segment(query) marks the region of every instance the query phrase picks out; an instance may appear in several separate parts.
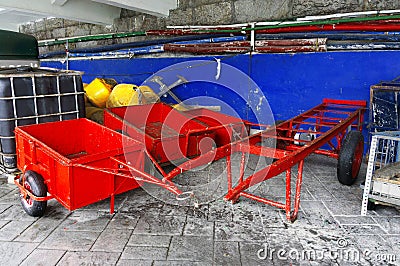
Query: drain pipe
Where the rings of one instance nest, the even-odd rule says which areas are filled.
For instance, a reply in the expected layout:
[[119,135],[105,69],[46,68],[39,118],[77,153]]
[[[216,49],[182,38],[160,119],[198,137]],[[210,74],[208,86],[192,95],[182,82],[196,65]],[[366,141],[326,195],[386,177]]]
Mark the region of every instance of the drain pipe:
[[256,42],[255,38],[256,38],[255,32],[256,22],[254,22],[249,25],[251,25],[251,29],[252,29],[250,34],[250,38],[251,52],[254,52],[255,50],[255,40]]
[[69,70],[69,43],[67,39],[66,41],[66,45],[65,43],[66,51],[66,70]]

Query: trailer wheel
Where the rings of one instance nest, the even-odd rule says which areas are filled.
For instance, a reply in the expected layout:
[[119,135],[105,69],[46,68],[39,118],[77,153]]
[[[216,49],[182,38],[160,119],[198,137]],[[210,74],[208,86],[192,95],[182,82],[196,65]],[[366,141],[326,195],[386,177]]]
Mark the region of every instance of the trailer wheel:
[[[47,188],[45,184],[42,176],[38,174],[33,171],[26,171],[20,178],[20,184],[23,184],[24,188],[29,191],[36,196],[41,197],[45,197],[47,194]],[[26,213],[34,217],[42,216],[46,209],[47,205],[47,201],[38,201],[34,200],[28,196],[24,198],[21,192],[20,198],[22,206]]]
[[339,152],[339,156],[337,168],[337,176],[340,183],[346,185],[352,185],[355,181],[358,175],[360,168],[362,160],[364,145],[364,139],[362,134],[358,131],[350,131],[346,136],[343,141]]

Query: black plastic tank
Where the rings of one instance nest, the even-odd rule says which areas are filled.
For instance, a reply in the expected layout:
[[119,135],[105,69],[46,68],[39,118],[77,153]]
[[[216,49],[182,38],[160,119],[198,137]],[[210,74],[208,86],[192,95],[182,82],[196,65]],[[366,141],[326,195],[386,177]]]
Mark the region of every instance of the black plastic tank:
[[43,68],[20,67],[18,68],[6,68],[0,69],[0,163],[3,169],[8,172],[12,172],[16,170],[16,152],[14,130],[16,126],[49,122],[81,118],[85,116],[84,93],[81,76],[82,72]]

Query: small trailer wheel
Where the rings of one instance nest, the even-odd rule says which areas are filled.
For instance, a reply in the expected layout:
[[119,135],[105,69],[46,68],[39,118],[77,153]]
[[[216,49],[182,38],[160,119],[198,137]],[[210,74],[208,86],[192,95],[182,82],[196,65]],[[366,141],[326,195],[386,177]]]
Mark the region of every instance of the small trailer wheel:
[[362,134],[358,131],[350,131],[343,140],[339,154],[337,169],[337,176],[340,183],[346,185],[352,185],[355,181],[358,175],[361,165],[363,155],[364,145],[364,139]]
[[[33,171],[26,171],[20,178],[19,183],[23,185],[25,189],[29,191],[34,195],[38,197],[43,197],[47,196],[47,188],[45,184],[42,176]],[[21,192],[20,197],[21,203],[23,208],[27,214],[34,217],[38,217],[43,215],[46,209],[47,205],[47,201],[38,201],[34,200],[27,195],[25,199]]]

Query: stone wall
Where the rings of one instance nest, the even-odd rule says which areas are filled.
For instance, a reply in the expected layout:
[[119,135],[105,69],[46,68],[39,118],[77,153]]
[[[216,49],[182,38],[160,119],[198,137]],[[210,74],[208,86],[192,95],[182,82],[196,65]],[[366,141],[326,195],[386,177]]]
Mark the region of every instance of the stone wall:
[[[20,26],[20,32],[33,35],[39,40],[56,39],[67,37],[81,36],[102,34],[123,32],[142,31],[153,29],[163,29],[166,25],[166,18],[161,18],[124,9],[122,8],[120,18],[114,20],[113,25],[101,25],[85,23],[66,19],[54,18],[45,19],[31,23],[25,24]],[[69,49],[89,47],[100,45],[107,45],[132,41],[139,41],[145,39],[145,37],[132,37],[128,38],[112,39],[74,43],[69,44]],[[43,48],[40,48],[40,52],[56,51],[65,49],[65,45],[56,45]]]
[[168,21],[168,25],[186,25],[184,24],[198,25],[241,23],[256,21],[283,20],[313,15],[323,15],[335,13],[354,12],[360,11],[375,10],[400,9],[400,1],[396,0],[179,0],[179,5],[177,9],[170,11],[170,15]]
[[[400,9],[400,1],[396,0],[179,0],[177,9],[171,10],[168,18],[160,18],[153,16],[123,9],[119,18],[114,20],[113,25],[104,26],[78,22],[64,19],[52,18],[26,24],[20,27],[20,32],[34,35],[38,40],[53,39],[68,37],[109,33],[140,31],[144,31],[150,29],[163,29],[168,25],[211,25],[241,23],[256,21],[285,20],[290,20],[303,16],[362,11],[373,10]],[[76,48],[119,43],[133,41],[139,41],[145,39],[145,37],[133,37],[129,38],[102,40],[70,44],[70,49]],[[64,49],[61,45],[51,47],[41,48],[41,52]]]

